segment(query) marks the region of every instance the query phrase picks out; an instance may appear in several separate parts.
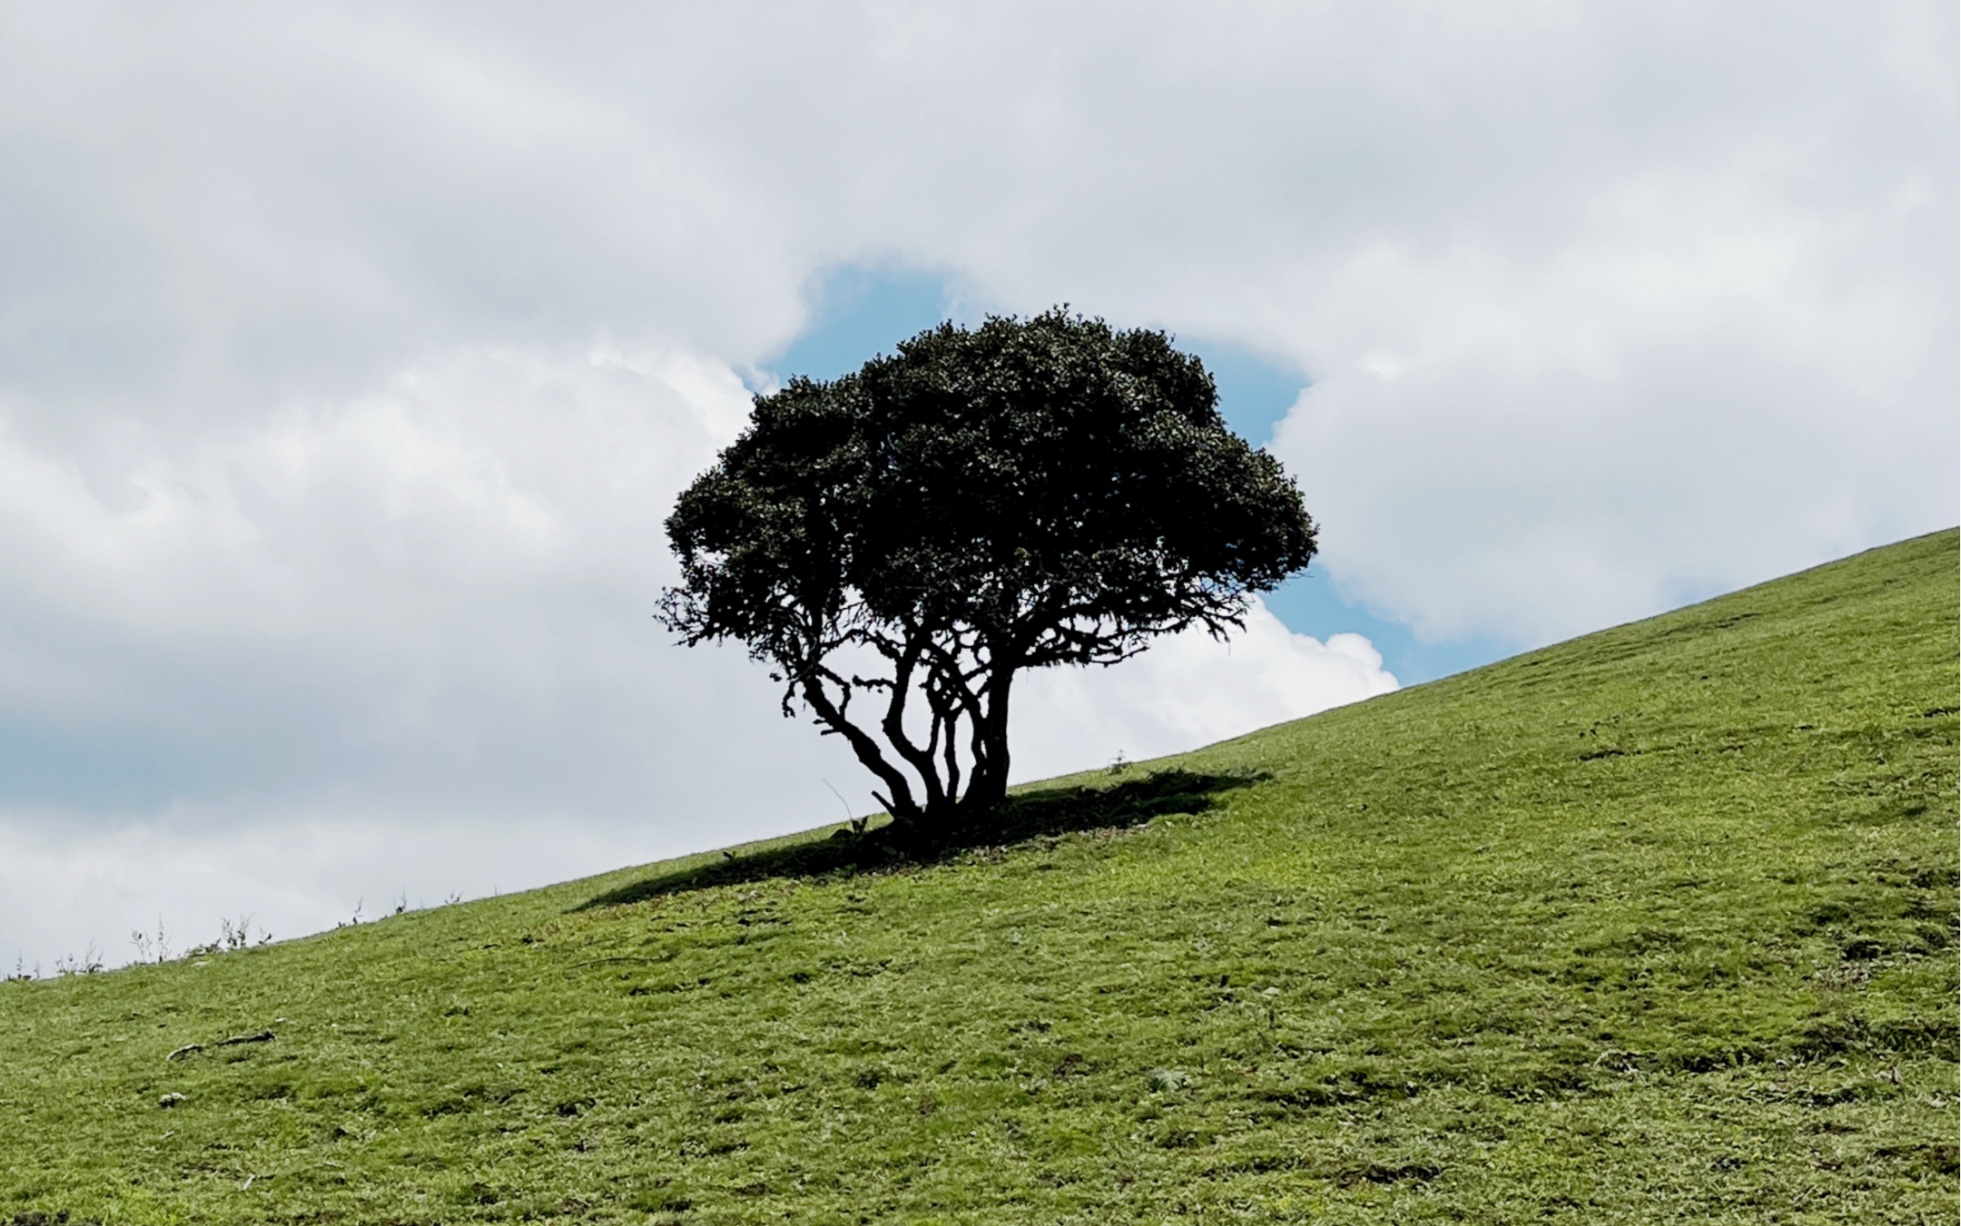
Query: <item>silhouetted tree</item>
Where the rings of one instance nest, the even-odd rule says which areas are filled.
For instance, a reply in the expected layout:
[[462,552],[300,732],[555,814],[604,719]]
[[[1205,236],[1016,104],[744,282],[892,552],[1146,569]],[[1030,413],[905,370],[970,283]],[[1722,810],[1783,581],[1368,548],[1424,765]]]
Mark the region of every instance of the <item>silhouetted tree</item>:
[[1219,637],[1243,624],[1247,592],[1268,591],[1312,559],[1316,531],[1294,483],[1275,459],[1225,428],[1210,374],[1157,330],[1119,331],[1059,308],[1032,318],[991,317],[974,330],[943,323],[833,382],[794,378],[780,391],[756,398],[749,428],[681,496],[666,526],[683,578],[662,596],[660,619],[688,643],[737,639],[782,682],[785,715],[803,703],[827,732],[843,736],[884,788],[876,794],[903,831],[923,840],[984,815],[1002,800],[1008,782],[1010,691],[1025,668],[1114,663],[1140,652],[1152,637],[1200,624]]

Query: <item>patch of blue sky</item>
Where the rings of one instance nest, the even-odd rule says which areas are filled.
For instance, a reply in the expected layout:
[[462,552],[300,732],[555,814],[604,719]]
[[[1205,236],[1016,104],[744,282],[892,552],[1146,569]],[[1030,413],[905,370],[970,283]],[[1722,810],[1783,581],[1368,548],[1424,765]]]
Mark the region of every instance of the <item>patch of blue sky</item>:
[[[936,272],[883,263],[839,265],[815,279],[808,292],[809,315],[805,328],[779,353],[765,359],[756,382],[777,384],[794,374],[828,380],[853,370],[877,354],[891,352],[897,342],[948,319],[977,323],[982,313],[956,280]],[[1335,632],[1364,634],[1383,655],[1386,667],[1405,685],[1431,680],[1500,659],[1517,648],[1487,638],[1429,642],[1418,637],[1412,627],[1347,598],[1321,567],[1312,567],[1262,599],[1289,629],[1324,640]],[[1178,346],[1201,357],[1219,387],[1221,413],[1232,430],[1258,445],[1266,445],[1309,382],[1306,374],[1284,361],[1229,343],[1179,336]]]
[[1218,388],[1220,413],[1233,431],[1257,446],[1268,446],[1277,427],[1283,421],[1309,383],[1307,376],[1289,363],[1226,343],[1180,337],[1176,339],[1178,347],[1201,358]]
[[809,315],[804,329],[779,353],[762,361],[770,381],[779,384],[795,374],[825,381],[855,370],[877,355],[893,352],[898,342],[950,319],[965,323],[978,323],[981,313],[970,308],[954,279],[933,272],[886,264],[850,264],[833,268],[816,278],[806,292]]

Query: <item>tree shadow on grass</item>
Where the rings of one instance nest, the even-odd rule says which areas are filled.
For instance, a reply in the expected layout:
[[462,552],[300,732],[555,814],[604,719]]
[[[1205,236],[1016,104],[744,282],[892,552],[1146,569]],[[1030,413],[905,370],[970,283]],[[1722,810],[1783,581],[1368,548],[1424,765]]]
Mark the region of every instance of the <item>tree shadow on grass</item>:
[[878,871],[903,865],[942,862],[980,848],[1001,847],[1074,832],[1138,827],[1161,815],[1202,813],[1218,806],[1220,795],[1268,779],[1266,772],[1219,774],[1172,769],[1108,784],[1048,788],[1011,795],[989,822],[953,832],[928,848],[901,846],[888,825],[862,833],[842,828],[828,838],[742,853],[723,853],[722,859],[665,872],[609,890],[572,909],[580,911],[624,904],[706,888],[757,882],[773,878],[810,878]]

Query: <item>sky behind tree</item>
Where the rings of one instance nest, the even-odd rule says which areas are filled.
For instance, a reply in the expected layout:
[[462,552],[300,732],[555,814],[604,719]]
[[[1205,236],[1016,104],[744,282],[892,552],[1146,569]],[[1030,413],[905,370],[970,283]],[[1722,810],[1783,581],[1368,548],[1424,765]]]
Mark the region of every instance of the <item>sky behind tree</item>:
[[1227,419],[1290,466],[1323,528],[1323,556],[1228,645],[1181,639],[1108,673],[1043,677],[1020,709],[1019,777],[1175,749],[1420,680],[1956,522],[1956,14],[1942,4],[1290,5],[757,5],[241,4],[0,4],[0,951],[44,964],[91,941],[119,962],[137,924],[204,939],[244,912],[285,935],[393,906],[488,892],[814,824],[869,805],[857,766],[775,708],[770,683],[737,652],[675,649],[649,616],[673,570],[659,526],[675,494],[741,427],[750,393],[792,373],[838,374],[930,322],[1069,305],[1123,327],[1164,327],[1218,373]]

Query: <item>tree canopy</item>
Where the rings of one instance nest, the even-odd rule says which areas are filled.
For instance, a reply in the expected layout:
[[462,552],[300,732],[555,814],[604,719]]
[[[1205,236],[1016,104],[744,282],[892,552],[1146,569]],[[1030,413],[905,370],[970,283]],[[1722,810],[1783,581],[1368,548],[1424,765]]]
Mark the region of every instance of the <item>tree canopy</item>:
[[1218,413],[1216,387],[1200,361],[1154,330],[1120,330],[1059,308],[1031,318],[991,317],[973,329],[942,323],[832,382],[793,377],[780,391],[757,397],[749,427],[681,496],[665,527],[681,565],[681,582],[663,594],[659,617],[687,643],[737,639],[782,682],[785,715],[804,705],[826,732],[842,736],[883,787],[876,795],[904,830],[923,837],[983,816],[1004,798],[1009,772],[1008,721],[1013,678],[1025,668],[1116,663],[1142,650],[1151,638],[1199,624],[1217,636],[1243,626],[1247,593],[1270,590],[1313,558],[1316,530],[1296,486],[1275,458],[1231,433]]

